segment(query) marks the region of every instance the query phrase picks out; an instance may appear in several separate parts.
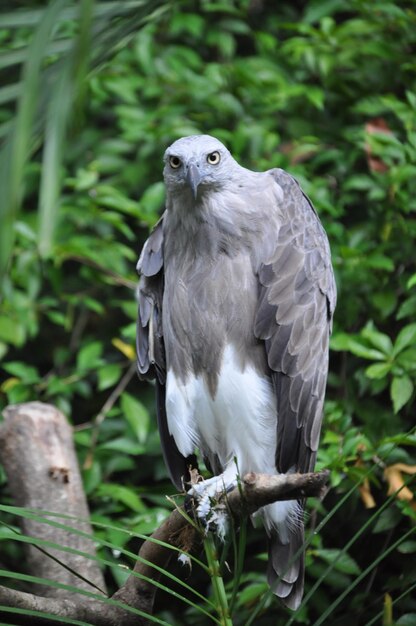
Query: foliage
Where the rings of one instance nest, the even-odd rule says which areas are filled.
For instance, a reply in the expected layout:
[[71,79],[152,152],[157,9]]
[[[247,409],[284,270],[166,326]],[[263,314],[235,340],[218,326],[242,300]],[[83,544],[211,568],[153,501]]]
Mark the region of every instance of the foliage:
[[[240,591],[235,602],[235,624],[322,623],[325,614],[332,624],[370,623],[412,623],[416,609],[410,593],[415,581],[415,505],[410,482],[415,463],[414,405],[416,374],[416,280],[414,257],[416,230],[416,11],[413,1],[338,0],[268,3],[225,0],[189,0],[179,3],[123,3],[109,3],[22,2],[4,15],[0,29],[2,77],[0,123],[5,207],[2,215],[2,255],[11,250],[0,303],[1,405],[35,399],[56,403],[71,418],[94,521],[102,524],[97,535],[123,550],[130,537],[114,528],[116,524],[135,533],[149,533],[168,512],[164,495],[171,491],[161,457],[154,417],[153,389],[134,378],[135,262],[146,234],[162,210],[161,158],[164,148],[181,135],[207,131],[225,142],[242,164],[258,170],[281,166],[296,176],[315,204],[330,239],[339,292],[324,429],[318,465],[331,469],[331,489],[323,502],[311,503],[307,557],[306,601],[296,615],[288,614],[266,591],[261,534],[250,530]],[[207,616],[169,600],[168,609],[161,599],[160,616],[171,624],[206,624]],[[118,566],[124,555],[104,546],[101,553],[116,584],[123,578]],[[17,569],[16,549],[4,531],[6,565]],[[191,584],[207,596],[206,578],[194,570]],[[2,501],[10,499],[3,478]],[[226,590],[232,594],[232,577],[226,577]]]

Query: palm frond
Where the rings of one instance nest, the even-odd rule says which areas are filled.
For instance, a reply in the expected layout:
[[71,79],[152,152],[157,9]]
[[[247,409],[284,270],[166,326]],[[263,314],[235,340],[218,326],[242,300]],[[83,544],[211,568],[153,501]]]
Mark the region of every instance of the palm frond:
[[[149,21],[156,19],[170,7],[159,0],[148,2],[141,0],[95,4],[92,0],[83,0],[78,7],[67,7],[67,0],[53,0],[46,9],[8,13],[2,16],[1,25],[7,28],[34,27],[33,38],[26,47],[0,55],[0,69],[9,69],[21,64],[20,79],[5,85],[0,91],[0,103],[16,104],[16,117],[0,125],[0,137],[4,138],[0,156],[2,196],[0,200],[0,282],[5,273],[14,241],[13,225],[25,197],[26,164],[31,154],[43,145],[42,167],[39,197],[38,245],[41,256],[48,257],[52,248],[54,225],[59,203],[62,163],[67,130],[71,123],[79,120],[86,92],[86,77],[91,70],[97,71],[120,46],[126,45],[139,28]],[[72,38],[59,38],[59,27],[67,21],[75,21],[78,33]],[[13,71],[11,75],[15,78],[17,73]]]

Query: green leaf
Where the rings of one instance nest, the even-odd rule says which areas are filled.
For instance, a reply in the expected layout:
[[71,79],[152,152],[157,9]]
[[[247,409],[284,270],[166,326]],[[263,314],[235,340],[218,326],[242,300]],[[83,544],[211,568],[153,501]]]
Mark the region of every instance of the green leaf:
[[140,205],[136,202],[130,199],[120,191],[109,185],[98,185],[96,189],[97,199],[100,205],[110,208],[113,208],[134,217],[139,217],[141,213]]
[[239,606],[243,606],[246,604],[251,605],[257,603],[263,595],[267,592],[268,588],[267,584],[259,582],[257,583],[253,583],[248,585],[238,593],[238,597],[237,601]]
[[386,291],[376,292],[372,294],[371,299],[374,305],[378,310],[380,314],[383,318],[388,318],[397,307],[397,294],[393,291]]
[[145,451],[144,445],[137,444],[130,439],[126,437],[119,437],[103,444],[99,446],[100,450],[112,450],[135,456],[142,455]]
[[385,360],[385,355],[384,353],[369,347],[358,339],[350,338],[348,342],[348,350],[355,355],[366,359],[373,360]]
[[51,310],[47,312],[47,317],[55,324],[64,328],[65,328],[67,323],[67,316],[59,311],[55,311]]
[[398,618],[395,623],[396,626],[414,626],[416,623],[416,613],[407,613]]
[[36,368],[21,362],[10,362],[3,365],[3,369],[14,376],[20,379],[23,383],[28,384],[33,384],[39,381],[39,374]]
[[179,13],[172,16],[171,25],[170,23],[171,34],[175,35],[179,35],[183,32],[187,32],[191,34],[195,37],[198,37],[202,35],[204,28],[204,20],[200,15],[194,14]]
[[[330,342],[330,347],[335,350],[340,351],[348,351],[360,357],[371,360],[386,360],[386,355],[385,350],[391,349],[391,342],[389,337],[370,328],[367,328],[362,331],[363,336],[366,332],[368,337],[353,336],[345,333],[335,333]],[[383,350],[383,352],[375,349],[368,345],[370,338],[372,343]]]
[[416,285],[416,273],[415,273],[408,279],[407,284],[407,288],[409,289]]
[[6,343],[10,343],[16,346],[19,346],[23,344],[25,337],[25,333],[24,329],[21,324],[11,318],[4,315],[0,315],[0,339],[6,342]]
[[94,461],[89,469],[84,469],[82,473],[83,477],[84,488],[87,494],[90,494],[95,491],[102,482],[102,473],[100,464],[96,461]]
[[416,316],[416,295],[413,295],[405,300],[400,306],[395,319],[400,320],[407,317],[414,319]]
[[134,524],[132,529],[134,533],[143,534],[148,534],[153,533],[155,529],[159,527],[164,520],[168,517],[169,511],[165,509],[158,508],[154,508],[145,513],[136,517],[133,523]]
[[358,575],[361,571],[358,565],[355,560],[346,553],[341,550],[335,549],[320,549],[316,551],[316,554],[326,562],[330,564],[333,564],[335,569],[343,573],[348,574]]
[[340,332],[334,332],[330,339],[330,349],[337,351],[348,351],[349,347],[349,343],[352,337],[346,333]]
[[403,376],[401,377],[394,377],[391,384],[390,393],[393,404],[395,414],[408,402],[413,392],[414,387],[412,382],[408,376]]
[[394,349],[394,355],[396,355],[409,346],[416,343],[416,323],[413,323],[406,326],[401,330],[395,342]]
[[368,265],[370,267],[377,269],[382,269],[391,272],[394,270],[394,262],[389,258],[382,254],[378,253],[374,253],[366,257],[365,261]]
[[118,500],[137,513],[142,513],[147,511],[147,508],[137,494],[137,492],[130,488],[121,485],[110,483],[103,483],[98,488],[98,494],[103,497],[108,497],[114,500]]
[[378,331],[374,326],[374,324],[370,323],[361,331],[361,336],[368,340],[373,346],[379,349],[387,355],[391,354],[393,347],[392,342],[389,336],[385,334]]
[[119,364],[106,364],[98,369],[97,376],[98,374],[98,387],[100,391],[104,390],[112,386],[117,383],[120,377],[122,369]]
[[95,369],[99,363],[103,348],[101,341],[95,341],[88,344],[82,348],[78,354],[77,359],[77,369],[84,370]]
[[416,370],[416,347],[410,348],[403,351],[398,355],[395,361],[396,363],[405,369],[408,373]]
[[344,11],[346,7],[346,0],[319,0],[319,2],[310,2],[305,6],[305,10],[303,20],[306,23],[311,24],[340,11]]
[[415,553],[416,551],[416,541],[408,540],[410,541],[405,541],[399,545],[397,549],[400,553],[404,554],[408,554]]
[[159,182],[148,187],[140,199],[140,206],[144,215],[148,215],[154,220],[156,219],[160,210],[163,205],[165,194],[164,183]]
[[323,110],[324,106],[325,98],[325,93],[322,89],[310,86],[306,92],[306,96],[311,103],[319,110]]
[[96,185],[98,181],[98,172],[91,170],[87,170],[82,168],[77,171],[77,174],[75,182],[75,186],[76,190],[81,191],[85,191]]
[[400,523],[401,519],[401,514],[399,510],[393,507],[389,507],[380,514],[375,525],[373,529],[373,533],[376,534],[390,530],[395,527]]
[[392,366],[390,363],[377,363],[370,366],[365,370],[365,374],[368,378],[373,379],[381,379],[385,377],[390,371]]
[[124,392],[121,398],[121,406],[123,414],[130,425],[137,438],[140,443],[144,443],[148,435],[150,420],[148,411],[141,402],[129,394]]

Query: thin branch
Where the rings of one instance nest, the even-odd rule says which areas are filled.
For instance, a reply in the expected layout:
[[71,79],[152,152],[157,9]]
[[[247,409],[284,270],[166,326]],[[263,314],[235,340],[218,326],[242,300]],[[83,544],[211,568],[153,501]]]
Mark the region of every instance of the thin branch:
[[244,514],[251,514],[265,505],[284,500],[301,500],[307,497],[322,496],[329,477],[329,471],[325,470],[317,473],[300,474],[300,473],[272,475],[253,473],[246,474],[243,478],[241,491],[237,488],[226,496],[227,505],[234,516],[240,517]]
[[108,268],[89,258],[73,254],[65,256],[65,260],[72,260],[77,262],[81,264],[89,266],[97,270],[106,275],[112,279],[116,285],[126,287],[134,291],[137,287],[137,282],[130,280]]
[[136,363],[131,363],[128,369],[108,398],[95,418],[93,422],[93,429],[91,439],[90,447],[86,456],[83,468],[88,469],[91,467],[98,438],[100,427],[109,411],[110,411],[119,397],[123,392],[134,375],[136,371]]

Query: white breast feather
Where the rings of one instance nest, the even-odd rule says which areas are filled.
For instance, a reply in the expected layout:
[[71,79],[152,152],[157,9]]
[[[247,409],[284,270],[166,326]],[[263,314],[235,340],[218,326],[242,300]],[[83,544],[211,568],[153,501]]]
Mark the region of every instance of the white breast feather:
[[[249,365],[242,372],[232,346],[227,346],[223,356],[216,395],[213,399],[201,376],[192,376],[184,383],[176,377],[170,369],[167,374],[166,393],[166,403],[168,426],[179,450],[184,457],[189,456],[202,444],[217,455],[226,475],[234,481],[237,470],[234,460],[235,458],[240,475],[252,471],[272,474],[276,474],[275,459],[277,424],[276,409],[276,400],[270,379],[261,376]],[[281,502],[268,506],[264,512],[266,527],[277,526],[282,534],[281,524],[291,512],[295,512],[296,502]]]
[[202,377],[190,377],[184,385],[170,370],[167,375],[166,404],[169,429],[181,453],[185,456],[192,454],[201,443],[217,454],[224,468],[237,457],[241,472],[254,471],[275,472],[274,457],[276,446],[276,403],[270,379],[260,376],[250,365],[241,372],[233,347],[229,346],[224,351],[216,394],[212,397]]

